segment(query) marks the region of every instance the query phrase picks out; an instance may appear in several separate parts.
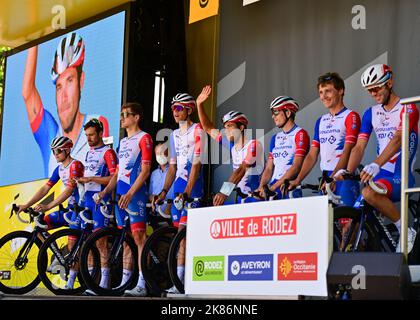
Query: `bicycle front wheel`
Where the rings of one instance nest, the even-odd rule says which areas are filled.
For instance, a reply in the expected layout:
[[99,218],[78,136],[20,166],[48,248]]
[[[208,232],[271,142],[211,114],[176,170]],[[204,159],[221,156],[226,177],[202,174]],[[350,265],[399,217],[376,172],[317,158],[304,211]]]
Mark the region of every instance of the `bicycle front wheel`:
[[[87,287],[99,295],[106,295],[111,296],[122,295],[126,289],[132,288],[135,284],[138,278],[138,254],[136,246],[133,239],[121,230],[114,228],[105,228],[97,231],[90,235],[86,241],[82,249],[80,264],[80,271]],[[123,268],[130,270],[131,272],[129,279],[122,284]],[[105,275],[101,272],[108,269],[108,275],[105,281],[101,281]]]
[[32,233],[25,231],[16,231],[8,234],[0,239],[0,291],[7,294],[24,294],[34,289],[40,282],[37,270],[37,258],[42,242],[37,237],[34,242],[29,241],[32,237]]
[[170,276],[173,283],[180,293],[184,294],[184,286],[183,279],[179,278],[177,273],[178,261],[180,255],[183,255],[183,259],[185,262],[185,253],[186,243],[185,245],[186,237],[186,227],[179,231],[173,239],[169,250],[168,259],[168,267]]
[[54,233],[45,241],[40,250],[38,257],[38,270],[40,278],[44,285],[52,292],[57,295],[74,295],[79,294],[84,291],[86,287],[79,272],[72,288],[67,288],[67,283],[71,269],[78,271],[79,265],[80,247],[75,246],[72,242],[76,242],[82,235],[82,231],[73,229],[63,229]]
[[158,229],[149,236],[144,245],[141,258],[141,267],[144,278],[149,288],[151,293],[158,296],[173,285],[169,274],[167,261],[170,247],[172,241],[177,232],[177,228],[169,226],[165,226]]

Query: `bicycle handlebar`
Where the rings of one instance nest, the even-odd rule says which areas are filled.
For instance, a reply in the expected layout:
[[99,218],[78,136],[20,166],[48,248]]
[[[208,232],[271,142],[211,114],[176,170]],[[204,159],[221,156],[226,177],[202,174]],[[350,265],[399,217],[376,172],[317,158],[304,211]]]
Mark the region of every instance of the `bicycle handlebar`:
[[[383,189],[376,185],[376,184],[371,178],[368,182],[368,184],[373,190],[379,194],[386,194],[388,190],[384,189]],[[348,173],[344,173],[342,176],[344,180],[350,180],[361,181],[360,175],[358,174]]]

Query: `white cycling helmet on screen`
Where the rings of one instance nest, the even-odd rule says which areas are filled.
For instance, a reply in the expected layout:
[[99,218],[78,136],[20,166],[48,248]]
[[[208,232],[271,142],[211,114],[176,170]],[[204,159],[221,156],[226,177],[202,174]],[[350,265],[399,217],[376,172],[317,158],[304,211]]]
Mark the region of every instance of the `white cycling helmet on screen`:
[[58,45],[54,56],[52,69],[51,70],[51,77],[54,84],[55,84],[60,74],[64,72],[67,68],[71,67],[75,67],[82,66],[84,61],[85,53],[85,47],[83,39],[76,33],[72,32],[65,37],[61,39]]
[[392,72],[390,67],[384,64],[375,64],[375,65],[368,67],[363,73],[361,77],[361,82],[363,87],[367,89],[368,89],[384,85],[386,83],[392,78]]

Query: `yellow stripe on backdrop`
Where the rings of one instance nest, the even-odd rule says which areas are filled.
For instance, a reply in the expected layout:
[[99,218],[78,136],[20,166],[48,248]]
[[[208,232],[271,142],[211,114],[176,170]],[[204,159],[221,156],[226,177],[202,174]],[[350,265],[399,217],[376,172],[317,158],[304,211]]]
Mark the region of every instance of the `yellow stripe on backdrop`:
[[218,14],[219,8],[219,0],[190,0],[190,9],[189,22],[190,24],[195,22]]
[[[9,219],[10,214],[13,203],[20,204],[26,203],[35,193],[40,188],[49,180],[47,179],[25,183],[0,187],[0,237],[1,237],[10,232],[17,230],[23,230],[32,231],[34,224],[25,224],[19,221],[15,215]],[[52,188],[47,196],[54,193],[54,198],[64,190],[64,186],[60,181]],[[54,208],[47,213],[56,211],[58,208]],[[22,214],[22,217],[27,220],[26,214]],[[18,194],[20,195],[15,201],[14,198]]]

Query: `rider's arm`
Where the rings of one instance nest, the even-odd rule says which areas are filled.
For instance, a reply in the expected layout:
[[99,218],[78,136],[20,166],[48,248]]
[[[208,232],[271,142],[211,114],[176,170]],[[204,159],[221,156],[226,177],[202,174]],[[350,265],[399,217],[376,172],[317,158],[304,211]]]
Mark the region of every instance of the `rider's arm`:
[[300,173],[298,175],[294,181],[298,184],[307,176],[315,165],[318,159],[319,151],[319,146],[316,146],[312,145],[308,154],[303,162]]
[[23,205],[25,209],[31,206],[39,201],[49,192],[52,187],[47,183],[38,190],[30,200],[26,202],[27,203]]
[[276,183],[272,185],[271,189],[274,190],[282,186],[283,185],[285,180],[292,180],[297,176],[301,169],[305,159],[305,157],[297,157],[295,156],[293,163],[293,164],[285,173]]
[[60,195],[52,201],[45,206],[45,211],[47,211],[62,203],[69,198],[72,194],[76,186],[68,185]]
[[56,198],[48,204],[45,207],[45,211],[49,210],[54,207],[62,203],[69,198],[72,194],[77,185],[76,180],[78,178],[82,177],[84,172],[84,168],[83,164],[79,161],[78,162],[77,160],[72,162],[69,168],[69,180],[63,192]]
[[352,172],[354,172],[358,166],[361,162],[363,158],[364,153],[368,143],[368,140],[359,136],[359,137],[356,144],[357,145],[352,148],[347,167],[347,171]]
[[199,121],[206,133],[210,135],[213,139],[218,139],[219,130],[215,129],[215,127],[211,120],[208,117],[204,109],[204,102],[208,97],[211,91],[210,87],[208,86],[207,86],[203,88],[202,92],[197,99],[197,107],[199,119]]
[[115,190],[117,184],[118,176],[119,167],[117,165],[115,173],[112,175],[108,183],[102,192],[105,195],[112,192],[114,190]]
[[29,49],[24,72],[23,82],[22,89],[22,93],[26,108],[28,117],[30,124],[32,124],[42,109],[42,101],[38,91],[35,84],[36,71],[37,63],[38,45]]
[[262,175],[261,178],[259,186],[259,189],[262,188],[269,183],[272,177],[274,169],[274,161],[272,157],[269,157],[267,161]]
[[359,114],[353,111],[348,114],[348,115],[345,121],[346,132],[344,148],[343,151],[335,168],[330,176],[332,177],[341,169],[346,169],[347,167],[351,152],[351,151],[357,142],[357,138],[359,134],[361,123]]
[[319,118],[316,123],[314,131],[314,136],[310,150],[304,161],[300,172],[294,181],[296,185],[297,184],[300,184],[303,180],[310,172],[317,162],[320,148],[319,130],[321,118]]

